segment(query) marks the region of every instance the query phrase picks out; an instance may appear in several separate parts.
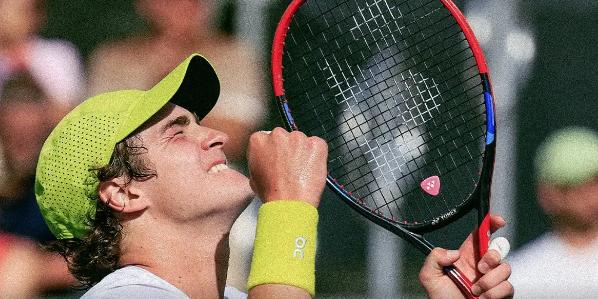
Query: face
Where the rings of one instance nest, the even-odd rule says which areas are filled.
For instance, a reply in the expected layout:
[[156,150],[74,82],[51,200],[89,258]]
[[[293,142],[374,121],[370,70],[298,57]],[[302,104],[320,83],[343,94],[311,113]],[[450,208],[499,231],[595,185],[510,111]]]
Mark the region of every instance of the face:
[[34,103],[14,102],[0,107],[2,114],[0,117],[0,138],[3,147],[7,165],[11,174],[17,177],[25,177],[34,174],[37,160],[41,148],[49,130],[49,124],[46,115],[46,107]]
[[139,0],[137,7],[140,14],[147,18],[158,31],[172,35],[190,36],[198,30],[210,25],[214,4],[214,0]]
[[540,199],[547,213],[555,217],[568,225],[580,228],[594,227],[598,227],[598,178],[577,186],[571,187],[540,186]]
[[176,222],[196,222],[205,219],[220,219],[231,224],[246,207],[253,195],[247,177],[228,167],[223,149],[229,138],[223,133],[200,125],[192,113],[174,104],[168,104],[149,121],[139,134],[147,151],[146,157],[150,162],[150,167],[157,172],[157,176],[147,181],[131,183],[141,189],[151,204],[147,211],[157,217],[165,217]]
[[38,15],[36,5],[36,0],[0,0],[0,25],[0,40],[11,41],[23,40],[38,30],[40,16]]

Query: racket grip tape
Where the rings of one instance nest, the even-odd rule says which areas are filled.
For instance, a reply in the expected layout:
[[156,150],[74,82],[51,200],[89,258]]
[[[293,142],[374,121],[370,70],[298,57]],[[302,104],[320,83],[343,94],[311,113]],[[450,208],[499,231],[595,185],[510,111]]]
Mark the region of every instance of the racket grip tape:
[[452,266],[444,267],[444,271],[458,287],[461,291],[466,297],[468,299],[477,299],[478,297],[474,295],[471,290],[473,283],[457,268]]
[[292,200],[278,200],[263,204],[259,210],[255,241],[250,273],[247,285],[248,289],[265,284],[281,284],[294,286],[306,290],[311,296],[315,296],[315,264],[318,212],[315,207],[305,202]]

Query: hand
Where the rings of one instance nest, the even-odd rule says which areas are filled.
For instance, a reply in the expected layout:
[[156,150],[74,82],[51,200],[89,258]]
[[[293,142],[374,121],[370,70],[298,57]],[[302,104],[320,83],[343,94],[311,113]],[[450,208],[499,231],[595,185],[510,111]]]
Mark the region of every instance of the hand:
[[317,137],[308,137],[300,131],[288,132],[281,128],[275,128],[271,133],[257,132],[250,136],[248,151],[248,160],[250,176],[250,185],[254,192],[265,202],[276,200],[302,200],[318,208],[327,173],[327,160],[328,150],[325,141]]
[[[475,256],[474,239],[471,233],[458,250],[458,251],[439,248],[434,249],[431,254],[427,257],[419,275],[419,279],[429,298],[466,298],[451,279],[443,273],[443,267],[451,265],[455,265],[460,270],[473,282],[472,291],[475,295],[481,298],[508,298],[512,297],[514,292],[513,287],[507,280],[511,273],[511,267],[506,263],[501,263],[501,255],[497,250],[490,249],[476,265]],[[493,232],[507,224],[501,216],[491,215],[491,231]]]

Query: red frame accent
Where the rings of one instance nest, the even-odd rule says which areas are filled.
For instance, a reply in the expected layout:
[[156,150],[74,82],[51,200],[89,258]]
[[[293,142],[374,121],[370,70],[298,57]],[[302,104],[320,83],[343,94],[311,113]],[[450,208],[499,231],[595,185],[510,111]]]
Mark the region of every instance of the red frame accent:
[[274,95],[278,97],[284,95],[283,77],[282,70],[282,63],[285,39],[291,22],[294,15],[301,5],[303,5],[306,0],[293,0],[282,15],[277,27],[274,36],[271,58],[272,64],[272,72]]
[[482,50],[471,28],[467,22],[464,16],[457,6],[450,0],[440,0],[441,3],[448,9],[455,19],[461,28],[464,33],[467,40],[472,50],[480,72],[482,74],[487,74],[488,70],[485,58]]
[[[488,69],[484,54],[471,28],[467,22],[463,14],[455,4],[450,0],[440,0],[443,5],[449,10],[461,28],[474,55],[480,74],[486,74],[488,77]],[[478,224],[478,228],[475,236],[477,240],[477,253],[480,259],[487,251],[490,238],[490,218],[488,214],[486,214],[482,222]]]

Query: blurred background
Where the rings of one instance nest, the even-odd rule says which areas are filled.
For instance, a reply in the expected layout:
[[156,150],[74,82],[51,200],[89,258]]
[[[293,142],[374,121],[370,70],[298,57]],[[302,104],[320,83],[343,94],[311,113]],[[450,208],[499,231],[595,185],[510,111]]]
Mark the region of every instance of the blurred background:
[[[495,91],[498,129],[498,143],[492,209],[505,217],[510,225],[497,234],[507,237],[515,249],[536,238],[549,228],[549,221],[537,204],[533,163],[535,152],[541,143],[551,132],[567,126],[576,125],[598,130],[598,101],[592,88],[598,81],[598,52],[595,48],[598,42],[598,2],[576,0],[564,1],[470,0],[456,2],[470,22],[487,56]],[[317,264],[317,289],[319,298],[419,298],[424,296],[417,282],[417,274],[425,257],[398,238],[377,227],[370,226],[327,190],[322,201]],[[74,98],[56,102],[55,114],[59,115],[92,93],[94,76],[103,70],[98,60],[112,49],[126,46],[113,42],[139,35],[150,40],[152,25],[147,15],[142,16],[137,1],[40,0],[44,13],[21,16],[39,24],[39,38],[66,42],[67,48],[78,53],[73,56],[77,66],[67,68],[77,75],[61,84],[76,85]],[[240,124],[239,128],[225,128],[240,136],[246,136],[248,131],[271,128],[280,125],[269,82],[269,49],[274,27],[288,2],[269,0],[194,0],[213,3],[211,22],[219,40],[239,42],[248,54],[233,65],[250,64],[257,68],[253,73],[255,90],[240,90],[233,93],[237,98],[245,96],[254,100],[242,102],[250,112],[256,107],[260,112],[251,116],[252,122]],[[232,240],[234,261],[229,276],[232,285],[243,290],[253,234],[256,205],[252,205],[236,226],[237,239]],[[452,226],[430,237],[432,241],[446,247],[456,247],[470,229],[459,231]],[[62,290],[59,285],[32,294],[46,298],[76,298],[80,292]],[[0,182],[12,181],[6,156],[7,146],[0,143],[4,156],[0,169]],[[5,5],[11,0],[0,0],[0,16],[9,17],[20,12]],[[5,201],[0,204],[0,220],[7,217],[10,206]],[[6,82],[15,77],[4,69],[0,69],[0,77]],[[240,154],[236,162],[240,169],[246,167]],[[231,68],[226,57],[221,57],[223,68]],[[232,76],[222,90],[236,82]],[[220,112],[222,118],[228,117],[225,106]],[[26,239],[42,240],[35,236],[24,234]],[[43,126],[51,126],[53,119],[48,119]],[[42,91],[51,89],[38,82]],[[33,80],[41,76],[32,71]],[[206,52],[214,50],[206,46]],[[243,115],[232,117],[242,119]]]

